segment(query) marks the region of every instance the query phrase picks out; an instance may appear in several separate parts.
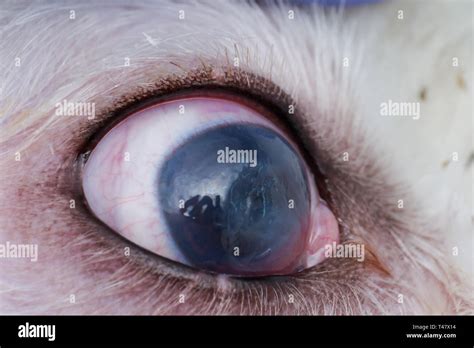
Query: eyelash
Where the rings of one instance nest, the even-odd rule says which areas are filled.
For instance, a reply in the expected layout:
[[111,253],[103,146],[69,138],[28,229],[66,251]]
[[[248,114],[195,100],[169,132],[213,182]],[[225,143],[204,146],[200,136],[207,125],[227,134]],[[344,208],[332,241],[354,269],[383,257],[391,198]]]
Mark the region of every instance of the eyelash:
[[[316,178],[316,184],[321,197],[332,208],[333,202],[325,183],[326,181],[318,166],[307,153],[302,140],[309,138],[302,123],[304,115],[296,105],[295,101],[278,86],[266,79],[239,69],[224,69],[224,75],[220,78],[213,77],[213,71],[210,67],[191,71],[183,76],[174,75],[158,80],[152,87],[145,89],[141,87],[135,89],[115,101],[113,105],[99,110],[96,120],[88,129],[84,130],[85,140],[79,148],[75,166],[76,170],[75,176],[77,184],[80,188],[81,176],[81,170],[87,161],[88,155],[106,133],[121,121],[138,111],[162,102],[196,94],[202,95],[204,94],[217,95],[250,104],[284,129],[300,148],[301,152]],[[180,276],[196,271],[180,264],[162,258],[145,250],[138,246],[134,246],[145,256],[139,260],[141,264],[150,267],[148,258],[159,260],[160,264],[167,263],[174,271],[179,271]],[[102,225],[100,221],[90,212],[82,191],[79,191],[80,200],[83,204],[85,213]],[[264,279],[254,279],[255,282],[267,282],[271,277]],[[130,245],[130,241],[118,236],[125,244]],[[293,113],[289,113],[289,105],[293,105]],[[211,278],[216,276],[208,274]],[[237,282],[243,280],[233,280]]]

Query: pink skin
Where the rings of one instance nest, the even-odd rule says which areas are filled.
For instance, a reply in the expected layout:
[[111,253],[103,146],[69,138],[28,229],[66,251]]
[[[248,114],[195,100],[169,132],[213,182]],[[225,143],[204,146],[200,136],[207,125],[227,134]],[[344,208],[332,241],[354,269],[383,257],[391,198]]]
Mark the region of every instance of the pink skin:
[[319,199],[315,209],[313,209],[311,232],[308,243],[308,250],[307,267],[311,267],[323,261],[326,257],[324,252],[327,245],[332,245],[332,242],[339,243],[339,227],[336,218],[327,205],[323,200]]

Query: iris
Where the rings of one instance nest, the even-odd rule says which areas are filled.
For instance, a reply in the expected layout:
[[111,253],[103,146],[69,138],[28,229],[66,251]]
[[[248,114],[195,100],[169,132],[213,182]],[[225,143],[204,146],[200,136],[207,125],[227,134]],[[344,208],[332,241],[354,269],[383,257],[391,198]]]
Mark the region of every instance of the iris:
[[[301,257],[307,244],[311,204],[309,188],[303,160],[296,150],[281,136],[274,131],[263,126],[238,124],[222,126],[208,130],[195,136],[179,147],[171,154],[160,172],[158,181],[160,202],[171,235],[182,256],[194,267],[214,272],[243,276],[282,273],[298,270],[302,262]],[[254,155],[259,161],[251,161]],[[227,156],[222,156],[225,149]],[[228,155],[234,153],[234,157]]]

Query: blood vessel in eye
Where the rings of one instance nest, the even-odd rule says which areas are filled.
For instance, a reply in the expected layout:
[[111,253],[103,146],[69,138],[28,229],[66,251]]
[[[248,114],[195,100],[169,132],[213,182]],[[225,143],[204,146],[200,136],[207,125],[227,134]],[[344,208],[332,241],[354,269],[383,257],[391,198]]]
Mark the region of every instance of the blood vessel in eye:
[[271,129],[256,125],[238,124],[212,128],[191,138],[170,154],[158,177],[158,198],[172,237],[181,253],[192,266],[214,272],[245,276],[292,273],[302,268],[305,261],[301,259],[307,245],[311,212],[310,189],[303,159],[284,138]]

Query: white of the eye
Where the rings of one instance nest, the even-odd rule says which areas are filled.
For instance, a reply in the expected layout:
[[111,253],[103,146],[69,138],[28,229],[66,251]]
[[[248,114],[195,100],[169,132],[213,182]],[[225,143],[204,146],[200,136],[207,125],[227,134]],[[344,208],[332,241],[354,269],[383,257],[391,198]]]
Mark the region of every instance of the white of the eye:
[[159,172],[169,154],[193,135],[222,124],[249,123],[266,126],[283,135],[281,131],[269,121],[255,111],[240,104],[227,100],[211,98],[189,98],[164,103],[141,111],[125,119],[105,135],[90,155],[83,172],[83,190],[90,208],[98,218],[116,232],[138,245],[161,256],[180,262],[185,261],[166,231],[166,225],[160,211],[157,184]]

